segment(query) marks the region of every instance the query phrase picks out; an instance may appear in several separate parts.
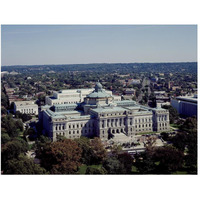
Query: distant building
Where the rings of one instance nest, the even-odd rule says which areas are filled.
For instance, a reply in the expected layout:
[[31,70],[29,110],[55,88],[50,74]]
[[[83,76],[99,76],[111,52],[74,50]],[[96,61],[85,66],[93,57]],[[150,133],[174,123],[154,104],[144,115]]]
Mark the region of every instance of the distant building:
[[2,71],[1,73],[1,77],[5,76],[3,75],[8,75],[10,73],[7,71]]
[[182,96],[176,97],[176,98],[171,100],[171,105],[177,110],[179,114],[190,117],[193,116],[197,116],[197,110],[198,102],[197,95],[193,96]]
[[133,79],[130,81],[130,84],[136,85],[134,84],[140,84],[141,82],[141,80],[139,79]]
[[14,112],[15,114],[17,110],[18,111],[22,113],[30,114],[34,114],[37,115],[38,113],[38,105],[33,102],[35,101],[18,101],[14,102]]
[[20,73],[13,71],[9,73],[11,74],[9,75],[16,75]]
[[[43,124],[43,130],[53,141],[57,141],[57,136],[64,136],[71,139],[78,138],[81,136],[92,137],[100,137],[102,141],[112,140],[120,143],[133,141],[133,136],[139,133],[156,131],[165,131],[169,130],[169,114],[168,110],[160,108],[152,108],[140,105],[133,101],[115,101],[111,91],[105,91],[100,83],[98,82],[93,90],[85,97],[82,102],[74,102],[79,101],[80,96],[74,96],[75,100],[69,100],[74,103],[54,105],[52,106],[48,105],[42,106],[39,116],[40,123]],[[74,93],[60,93],[63,94],[68,94],[72,95]],[[68,97],[72,99],[72,96]]]
[[158,95],[158,97],[163,96],[165,96],[166,92],[164,91],[154,91],[155,96],[157,97]]
[[153,82],[157,82],[158,81],[158,77],[152,77],[149,79]]
[[127,95],[131,95],[131,96],[135,95],[135,89],[131,88],[127,88],[126,90],[125,88],[124,94]]
[[172,86],[171,88],[173,91],[180,90],[182,88],[179,86]]

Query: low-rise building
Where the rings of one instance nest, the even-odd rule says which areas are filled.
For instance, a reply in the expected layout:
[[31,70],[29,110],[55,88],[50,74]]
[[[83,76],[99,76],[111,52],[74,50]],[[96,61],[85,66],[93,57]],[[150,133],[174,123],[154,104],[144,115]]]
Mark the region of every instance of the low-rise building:
[[14,103],[14,112],[15,114],[17,110],[18,111],[22,113],[31,114],[37,115],[38,113],[38,105],[33,102],[35,101],[17,101],[15,102]]

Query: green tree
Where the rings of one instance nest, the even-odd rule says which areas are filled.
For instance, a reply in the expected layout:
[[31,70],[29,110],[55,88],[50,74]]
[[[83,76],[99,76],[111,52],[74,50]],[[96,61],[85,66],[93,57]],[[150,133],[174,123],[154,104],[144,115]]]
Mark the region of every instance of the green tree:
[[133,165],[136,166],[137,169],[140,174],[151,174],[155,173],[156,165],[153,159],[153,151],[151,150],[152,151],[147,151],[140,155],[136,155],[135,158],[136,161],[135,162]]
[[7,113],[7,112],[6,108],[2,107],[1,108],[1,115],[6,115]]
[[3,174],[47,174],[47,171],[43,168],[39,166],[40,165],[34,163],[32,159],[30,159],[25,156],[20,155],[19,158],[15,158],[8,161],[6,166],[3,171]]
[[4,144],[11,140],[11,139],[7,133],[1,133],[1,144]]
[[170,122],[171,124],[175,122],[179,117],[179,115],[176,109],[174,108],[170,105],[163,105],[162,108],[170,110],[169,111],[169,116]]
[[127,153],[123,153],[118,155],[118,161],[119,159],[121,166],[120,164],[121,168],[121,173],[124,174],[131,174],[133,162],[133,159],[131,155]]
[[4,117],[2,117],[1,123],[2,121],[2,125],[1,127],[5,129],[5,130],[8,134],[10,137],[17,137],[19,135],[19,131],[21,130],[17,129],[16,122],[13,120],[12,115],[8,115]]
[[94,155],[94,152],[92,148],[91,149],[90,141],[89,139],[85,137],[83,137],[73,140],[78,143],[78,145],[81,149],[82,151],[81,162],[87,165],[91,165],[95,163],[93,163],[94,157],[93,159]]
[[178,133],[172,138],[171,142],[172,141],[174,147],[175,147],[181,151],[184,152],[186,146],[188,141],[188,137],[187,133],[183,132],[179,133]]
[[183,152],[182,152],[171,146],[166,146],[164,147],[157,148],[155,149],[154,160],[157,162],[159,162],[159,164],[156,169],[159,174],[168,174],[181,168],[183,164],[183,159],[184,157]]
[[197,118],[195,117],[190,117],[188,118],[187,118],[181,127],[182,130],[187,132],[187,143],[188,153],[186,157],[186,165],[190,167],[191,168],[193,172],[192,173],[196,174],[197,172]]
[[29,149],[28,145],[23,139],[17,138],[16,139],[9,141],[3,145],[2,146],[2,150],[1,148],[2,152],[2,169],[4,169],[5,165],[6,167],[8,161],[15,158],[17,159],[18,158],[20,154],[22,154],[26,153]]
[[121,164],[119,160],[115,157],[110,157],[108,158],[104,161],[103,166],[109,175],[110,174],[120,174],[122,170],[121,169]]
[[106,174],[106,171],[103,167],[99,168],[94,167],[90,166],[88,166],[86,170],[86,174]]

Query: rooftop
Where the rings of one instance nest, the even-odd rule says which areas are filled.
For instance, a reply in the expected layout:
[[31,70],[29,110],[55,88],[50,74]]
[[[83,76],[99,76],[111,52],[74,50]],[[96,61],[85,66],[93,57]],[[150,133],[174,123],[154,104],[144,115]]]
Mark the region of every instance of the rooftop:
[[198,100],[197,97],[191,96],[180,96],[175,99],[180,100],[188,102],[192,102],[197,103]]

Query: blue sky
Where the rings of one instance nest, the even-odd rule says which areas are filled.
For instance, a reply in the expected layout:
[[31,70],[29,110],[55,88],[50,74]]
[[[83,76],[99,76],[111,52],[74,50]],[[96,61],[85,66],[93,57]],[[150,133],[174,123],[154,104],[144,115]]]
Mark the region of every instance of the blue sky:
[[93,63],[116,63],[120,62],[124,63],[137,62],[197,62],[197,25],[1,25],[1,39],[2,65],[32,65],[55,64],[70,64]]

